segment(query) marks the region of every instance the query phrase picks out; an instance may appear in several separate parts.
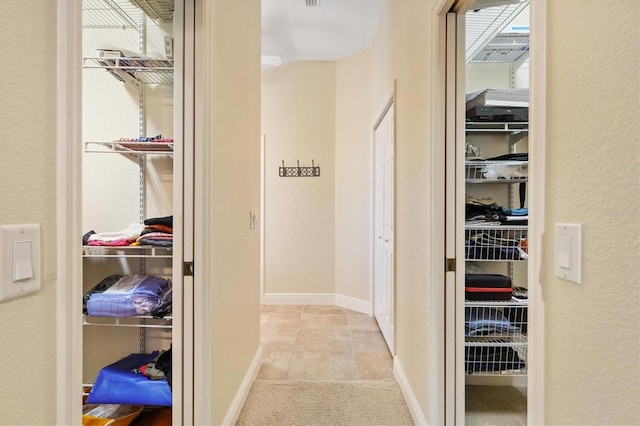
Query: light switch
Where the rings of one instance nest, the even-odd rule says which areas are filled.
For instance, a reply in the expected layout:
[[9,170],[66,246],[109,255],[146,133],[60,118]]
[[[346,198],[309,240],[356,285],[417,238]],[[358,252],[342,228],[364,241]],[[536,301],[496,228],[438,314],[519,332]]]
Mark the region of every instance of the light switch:
[[579,283],[581,282],[581,224],[555,224],[555,275],[560,278]]
[[12,299],[38,291],[40,287],[40,226],[36,224],[29,224],[25,225],[0,225],[0,301]]
[[571,236],[562,234],[558,235],[558,264],[560,268],[567,269],[571,269],[571,247],[572,241]]
[[32,257],[32,241],[29,240],[25,241],[14,241],[13,260],[13,282],[29,279],[33,278]]

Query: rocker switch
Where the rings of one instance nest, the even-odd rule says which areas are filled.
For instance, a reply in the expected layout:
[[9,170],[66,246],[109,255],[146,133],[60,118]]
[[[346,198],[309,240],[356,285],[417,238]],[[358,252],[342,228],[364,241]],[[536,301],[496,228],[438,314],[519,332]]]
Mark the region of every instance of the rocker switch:
[[31,293],[36,292],[40,289],[41,272],[40,249],[40,226],[36,224],[26,224],[22,225],[0,225],[0,302],[24,296]]
[[581,224],[555,224],[555,275],[560,278],[578,283],[581,283]]
[[572,241],[571,236],[567,235],[559,235],[558,238],[559,242],[558,247],[558,266],[563,269],[571,269],[571,249]]
[[30,279],[34,276],[32,264],[32,241],[29,240],[25,241],[14,241],[13,260],[13,282],[15,282]]

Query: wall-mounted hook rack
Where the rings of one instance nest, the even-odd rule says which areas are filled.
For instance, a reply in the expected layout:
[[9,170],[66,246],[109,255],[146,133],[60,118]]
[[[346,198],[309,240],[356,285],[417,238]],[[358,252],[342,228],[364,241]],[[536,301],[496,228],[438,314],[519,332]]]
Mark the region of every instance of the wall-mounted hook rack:
[[283,159],[282,165],[279,169],[279,177],[320,177],[320,167],[315,165],[312,159],[312,166],[300,166],[299,160],[296,167],[286,167]]

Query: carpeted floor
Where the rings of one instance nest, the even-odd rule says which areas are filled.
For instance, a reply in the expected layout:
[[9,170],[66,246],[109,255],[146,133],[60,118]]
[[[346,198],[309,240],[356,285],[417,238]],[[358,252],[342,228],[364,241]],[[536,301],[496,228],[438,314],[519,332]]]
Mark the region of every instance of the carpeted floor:
[[526,388],[513,387],[509,386],[474,386],[468,385],[465,387],[466,403],[466,425],[470,426],[479,425],[498,425],[523,426],[527,424],[527,399]]
[[398,385],[394,380],[323,381],[260,380],[256,380],[253,385],[236,425],[241,426],[273,425],[282,426],[307,426],[326,425],[337,426],[341,425],[356,426],[387,425],[391,426],[414,425],[411,416]]

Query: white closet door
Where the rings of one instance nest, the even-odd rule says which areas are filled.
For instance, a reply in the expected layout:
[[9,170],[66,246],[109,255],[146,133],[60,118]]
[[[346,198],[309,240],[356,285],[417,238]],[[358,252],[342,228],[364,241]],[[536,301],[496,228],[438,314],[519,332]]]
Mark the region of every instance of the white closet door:
[[393,101],[391,102],[374,130],[375,160],[374,194],[375,202],[374,222],[375,230],[374,287],[374,309],[375,317],[392,355],[395,350],[395,315],[394,304],[395,300],[394,267],[394,155],[395,145],[394,118]]
[[445,303],[446,307],[445,322],[445,375],[446,379],[445,392],[445,414],[446,424],[464,424],[465,418],[464,332],[464,246],[456,243],[462,239],[458,237],[464,232],[464,210],[456,207],[464,205],[464,167],[457,166],[464,163],[465,134],[464,129],[464,84],[465,80],[464,43],[464,14],[448,13],[447,18],[446,55],[446,74],[456,78],[447,78],[446,89],[446,197],[445,208],[446,214],[445,253],[448,260],[445,278]]
[[174,126],[176,138],[174,149],[174,225],[177,229],[174,238],[173,278],[174,284],[173,363],[179,367],[173,370],[174,382],[180,385],[173,388],[173,405],[172,410],[173,424],[193,424],[194,378],[193,360],[194,352],[193,276],[189,274],[188,265],[193,265],[194,251],[194,222],[193,217],[194,191],[193,174],[194,152],[194,122],[193,117],[194,91],[194,0],[189,0],[175,1],[174,22],[175,77],[174,96]]

